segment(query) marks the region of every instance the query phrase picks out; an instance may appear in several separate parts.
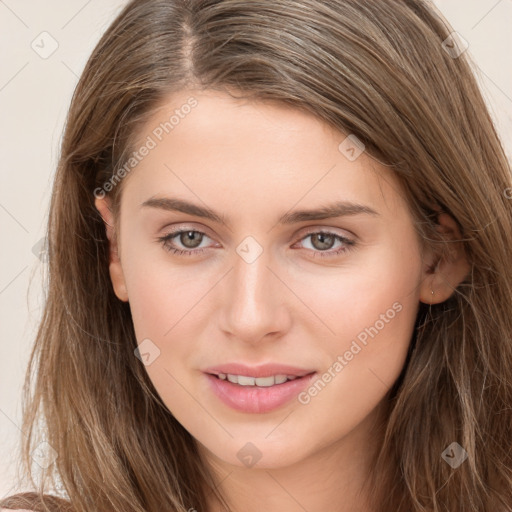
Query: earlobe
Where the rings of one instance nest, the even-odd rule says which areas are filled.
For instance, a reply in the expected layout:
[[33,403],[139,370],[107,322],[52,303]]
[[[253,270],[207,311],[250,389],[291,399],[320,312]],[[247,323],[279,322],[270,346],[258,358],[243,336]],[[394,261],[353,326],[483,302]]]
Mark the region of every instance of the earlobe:
[[121,301],[128,302],[128,295],[125,280],[119,255],[117,238],[115,231],[115,224],[111,206],[111,200],[107,197],[102,198],[96,198],[95,205],[101,216],[105,224],[106,234],[109,241],[109,271],[114,291],[116,295]]
[[445,213],[441,213],[438,217],[438,231],[445,236],[447,248],[441,255],[435,253],[430,255],[431,260],[427,261],[420,287],[420,301],[426,304],[436,304],[441,303],[448,299],[453,293],[456,287],[463,281],[470,271],[470,266],[465,253],[463,243],[460,241],[461,237],[460,231],[454,219],[449,215]]

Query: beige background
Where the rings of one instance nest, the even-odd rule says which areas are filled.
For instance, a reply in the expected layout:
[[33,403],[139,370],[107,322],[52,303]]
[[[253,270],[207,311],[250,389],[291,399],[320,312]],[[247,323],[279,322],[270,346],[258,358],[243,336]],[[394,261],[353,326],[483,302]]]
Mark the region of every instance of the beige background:
[[[32,249],[43,236],[52,182],[64,120],[72,93],[85,62],[102,33],[126,1],[122,0],[76,0],[39,2],[35,0],[0,0],[0,36],[3,50],[0,71],[0,114],[1,118],[0,199],[1,258],[0,275],[0,498],[15,491],[13,486],[19,438],[24,435],[19,428],[21,411],[20,400],[21,387],[30,349],[41,312],[40,262]],[[512,49],[512,0],[439,0],[434,2],[446,16],[453,26],[469,44],[469,51],[476,61],[476,71],[509,156],[512,157],[512,69],[510,57]],[[49,52],[57,45],[56,51],[47,57],[43,52]]]

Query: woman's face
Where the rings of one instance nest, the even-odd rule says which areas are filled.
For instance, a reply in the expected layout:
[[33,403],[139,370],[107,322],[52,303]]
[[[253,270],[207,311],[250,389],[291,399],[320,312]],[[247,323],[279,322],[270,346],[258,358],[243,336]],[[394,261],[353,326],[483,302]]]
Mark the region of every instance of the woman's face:
[[[376,163],[351,139],[312,116],[283,105],[239,100],[220,92],[181,91],[147,123],[139,139],[137,154],[125,170],[120,214],[119,259],[114,255],[109,269],[118,298],[129,301],[141,356],[152,383],[173,415],[214,458],[236,466],[280,467],[290,465],[367,428],[404,365],[423,288],[427,277],[411,215],[392,171]],[[246,369],[228,368],[226,373],[256,377],[262,365],[287,365],[294,368],[269,368],[258,375],[315,374],[266,387],[272,380],[260,380],[250,387],[209,375],[227,363],[246,365]]]

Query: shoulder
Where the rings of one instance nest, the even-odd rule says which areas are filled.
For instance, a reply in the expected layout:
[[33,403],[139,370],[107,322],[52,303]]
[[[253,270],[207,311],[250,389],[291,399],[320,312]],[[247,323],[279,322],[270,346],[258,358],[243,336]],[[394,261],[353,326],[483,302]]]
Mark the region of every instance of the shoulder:
[[49,510],[55,512],[73,512],[73,509],[69,501],[49,494],[41,494],[34,492],[24,492],[7,497],[0,500],[0,512],[44,512]]
[[2,508],[1,507],[0,512],[35,512],[30,510],[24,509],[8,509]]

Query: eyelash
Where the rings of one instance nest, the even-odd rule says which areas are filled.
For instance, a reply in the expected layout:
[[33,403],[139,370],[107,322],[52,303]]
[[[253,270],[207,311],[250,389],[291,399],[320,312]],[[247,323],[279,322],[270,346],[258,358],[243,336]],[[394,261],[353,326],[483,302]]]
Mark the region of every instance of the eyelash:
[[[356,242],[340,235],[327,231],[319,230],[310,232],[303,236],[299,241],[301,241],[310,236],[317,234],[325,234],[333,237],[344,244],[344,246],[332,252],[313,250],[314,254],[314,259],[318,253],[320,258],[330,258],[335,257],[352,250],[356,244]],[[181,256],[197,256],[203,253],[207,249],[205,248],[189,250],[183,250],[174,247],[168,244],[172,239],[184,233],[192,232],[201,234],[207,236],[206,233],[197,230],[183,229],[158,238],[157,239],[163,246],[165,250]]]

